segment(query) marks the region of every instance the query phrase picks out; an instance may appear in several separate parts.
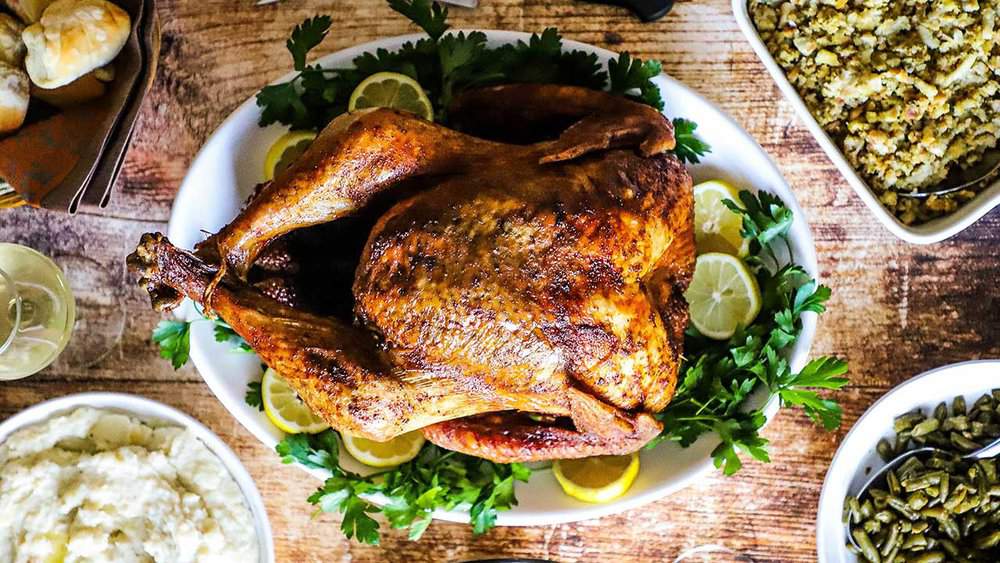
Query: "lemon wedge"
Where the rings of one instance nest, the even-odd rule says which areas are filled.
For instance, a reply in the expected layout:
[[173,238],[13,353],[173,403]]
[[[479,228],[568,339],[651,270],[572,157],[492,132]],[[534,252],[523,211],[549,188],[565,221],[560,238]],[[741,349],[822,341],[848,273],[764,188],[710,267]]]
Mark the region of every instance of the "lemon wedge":
[[323,419],[313,413],[292,388],[273,369],[269,368],[265,372],[261,382],[263,404],[265,413],[269,420],[282,431],[291,434],[305,433],[312,434],[322,432],[329,427]]
[[301,156],[316,137],[317,132],[302,130],[293,130],[281,136],[269,149],[265,160],[264,173],[266,181],[273,180],[276,174],[286,169]]
[[711,180],[694,186],[694,205],[696,246],[698,253],[718,252],[741,257],[746,256],[749,251],[749,240],[741,237],[742,217],[727,207],[724,203],[727,198],[739,205],[738,191],[732,185],[720,180]]
[[396,466],[414,459],[419,453],[426,440],[420,431],[412,431],[396,437],[386,442],[378,442],[364,438],[341,434],[345,448],[356,460],[366,465],[379,468]]
[[723,340],[732,336],[739,326],[748,326],[755,318],[760,311],[762,298],[755,276],[738,257],[722,253],[707,253],[697,257],[694,275],[688,289],[684,294],[689,306],[691,322],[704,335],[714,339]]
[[639,457],[638,452],[622,456],[600,456],[588,458],[556,461],[553,465],[553,473],[565,493],[575,499],[590,503],[605,503],[615,499],[626,493],[632,485],[639,471]]
[[404,74],[392,72],[379,72],[368,77],[359,84],[352,93],[348,105],[348,111],[379,107],[390,108],[412,112],[429,121],[433,121],[434,112],[433,107],[422,87],[412,78]]

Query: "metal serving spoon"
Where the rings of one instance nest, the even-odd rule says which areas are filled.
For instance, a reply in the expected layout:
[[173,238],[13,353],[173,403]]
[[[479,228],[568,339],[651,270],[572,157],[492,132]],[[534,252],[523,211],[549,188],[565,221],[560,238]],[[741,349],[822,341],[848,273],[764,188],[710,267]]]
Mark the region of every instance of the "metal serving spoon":
[[945,195],[976,186],[989,180],[1000,172],[1000,147],[986,152],[978,163],[968,168],[955,167],[941,183],[925,190],[907,193],[901,191],[898,195],[902,197],[917,198],[925,198],[935,195]]
[[[929,446],[916,449],[903,453],[890,461],[866,481],[856,496],[859,501],[866,495],[872,486],[884,480],[889,471],[898,467],[910,458],[914,457],[939,453],[950,455],[951,453],[936,447]],[[1000,456],[1000,437],[994,441],[980,449],[960,457],[964,460],[972,460],[989,459]],[[860,546],[854,538],[850,530],[852,510],[845,523],[845,534],[853,546],[860,550]]]

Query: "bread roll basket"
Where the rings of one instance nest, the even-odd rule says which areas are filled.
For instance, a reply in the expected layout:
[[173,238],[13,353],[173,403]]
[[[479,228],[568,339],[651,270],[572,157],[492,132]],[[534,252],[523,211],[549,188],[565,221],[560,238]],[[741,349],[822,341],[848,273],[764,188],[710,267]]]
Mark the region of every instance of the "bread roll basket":
[[[124,45],[109,67],[104,68],[113,78],[101,85],[104,93],[92,100],[59,108],[35,96],[34,86],[25,123],[14,132],[0,135],[0,209],[28,205],[75,213],[81,204],[104,207],[109,203],[113,186],[121,168],[140,106],[153,81],[159,50],[160,34],[154,0],[111,0],[129,15],[131,28]],[[19,6],[37,4],[23,0],[0,0],[0,5],[6,2],[9,10],[17,14]]]

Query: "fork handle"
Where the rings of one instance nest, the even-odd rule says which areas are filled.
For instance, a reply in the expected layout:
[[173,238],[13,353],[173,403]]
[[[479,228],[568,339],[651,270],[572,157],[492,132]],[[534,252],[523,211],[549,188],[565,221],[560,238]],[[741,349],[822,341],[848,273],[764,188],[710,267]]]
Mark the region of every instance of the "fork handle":
[[674,0],[583,0],[587,2],[612,5],[624,7],[629,9],[637,15],[642,21],[646,22],[653,21],[662,17],[668,13],[673,7]]

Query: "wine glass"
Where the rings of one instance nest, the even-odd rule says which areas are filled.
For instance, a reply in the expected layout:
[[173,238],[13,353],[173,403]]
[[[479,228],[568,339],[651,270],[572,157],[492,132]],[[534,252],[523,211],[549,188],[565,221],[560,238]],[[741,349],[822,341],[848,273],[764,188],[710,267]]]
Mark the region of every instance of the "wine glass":
[[0,243],[0,380],[9,380],[27,377],[45,368],[56,359],[70,341],[75,319],[75,300],[63,272],[51,259],[28,247],[10,243]]

